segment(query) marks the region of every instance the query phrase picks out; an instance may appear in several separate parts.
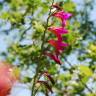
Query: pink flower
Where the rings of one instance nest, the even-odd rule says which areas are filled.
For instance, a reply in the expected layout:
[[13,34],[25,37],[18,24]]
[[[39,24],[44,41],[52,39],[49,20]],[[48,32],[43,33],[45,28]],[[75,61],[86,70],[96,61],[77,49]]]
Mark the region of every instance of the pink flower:
[[66,20],[68,20],[72,15],[73,14],[69,13],[63,11],[59,11],[53,14],[53,16],[54,16],[61,19],[62,21],[62,26],[64,27],[66,24]]
[[0,62],[0,96],[7,96],[9,93],[13,84],[17,81],[17,79],[13,73],[12,65],[11,67],[10,65],[5,63],[6,62]]
[[58,40],[62,41],[62,36],[60,35],[68,33],[68,30],[67,30],[62,27],[49,27],[48,30],[54,33],[58,38]]
[[68,44],[57,40],[49,40],[49,44],[56,48],[57,51],[62,51],[64,47],[68,46]]
[[47,53],[44,54],[48,56],[57,63],[61,65],[61,62],[57,55],[50,53],[45,52]]

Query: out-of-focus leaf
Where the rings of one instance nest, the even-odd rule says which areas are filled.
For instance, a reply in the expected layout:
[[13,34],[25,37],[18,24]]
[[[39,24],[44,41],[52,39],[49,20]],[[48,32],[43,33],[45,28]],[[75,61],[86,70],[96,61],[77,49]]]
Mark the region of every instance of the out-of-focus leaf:
[[89,67],[84,65],[80,65],[79,68],[80,72],[86,76],[90,77],[91,75],[92,77],[93,72],[92,71]]
[[89,93],[91,94],[87,94],[87,96],[95,96],[96,94],[95,94]]
[[96,53],[96,45],[91,44],[90,46],[89,44],[89,48],[91,51]]
[[9,12],[3,12],[0,16],[0,18],[5,19],[7,19],[11,16],[7,13]]
[[65,74],[60,74],[58,78],[59,80],[66,81],[71,79],[71,74],[67,73]]
[[13,73],[15,74],[16,78],[19,78],[20,74],[20,68],[15,67],[14,69],[13,67]]
[[44,29],[43,25],[39,22],[34,21],[34,23],[33,21],[35,29],[39,32],[43,32],[44,30]]
[[68,2],[64,3],[64,7],[63,5],[64,10],[71,12],[73,12],[75,8],[76,4],[73,2]]

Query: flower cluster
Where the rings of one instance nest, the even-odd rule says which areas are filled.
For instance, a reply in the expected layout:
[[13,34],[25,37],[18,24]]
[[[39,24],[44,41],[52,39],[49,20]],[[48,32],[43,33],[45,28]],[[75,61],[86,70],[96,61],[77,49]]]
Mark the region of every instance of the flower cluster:
[[[61,64],[60,57],[59,59],[60,54],[63,50],[64,48],[68,46],[68,44],[64,42],[63,41],[63,37],[62,36],[63,34],[67,34],[68,32],[69,31],[65,28],[66,24],[66,21],[73,15],[71,13],[65,12],[61,9],[60,8],[58,5],[53,5],[53,7],[57,8],[57,11],[51,15],[53,16],[60,19],[61,21],[61,26],[59,27],[55,27],[53,26],[48,28],[48,30],[54,34],[55,36],[56,34],[57,40],[52,39],[48,41],[50,45],[54,47],[55,49],[55,50],[54,54],[47,52],[45,52],[47,56],[48,56],[58,64]],[[59,7],[59,11],[58,9]]]
[[[54,53],[46,51],[45,50],[44,54],[49,57],[58,64],[61,65],[62,64],[60,58],[59,58],[61,54],[61,53],[64,49],[64,48],[68,46],[68,44],[63,41],[63,36],[61,35],[69,33],[67,32],[69,31],[65,28],[66,24],[66,21],[73,15],[70,13],[64,12],[61,7],[57,5],[53,5],[52,7],[57,9],[58,10],[54,13],[50,15],[60,19],[61,21],[61,26],[59,27],[53,27],[55,26],[48,27],[48,31],[49,31],[55,35],[57,39],[56,40],[52,39],[48,41],[49,44],[55,48],[55,49]],[[53,79],[48,72],[43,72],[41,76],[43,75],[43,76],[48,78],[46,79],[49,79],[50,82],[39,80],[38,80],[37,84],[38,83],[45,85],[45,86],[48,90],[49,91],[52,93],[52,91],[53,93],[52,88],[49,84],[51,82],[53,85],[55,83]]]

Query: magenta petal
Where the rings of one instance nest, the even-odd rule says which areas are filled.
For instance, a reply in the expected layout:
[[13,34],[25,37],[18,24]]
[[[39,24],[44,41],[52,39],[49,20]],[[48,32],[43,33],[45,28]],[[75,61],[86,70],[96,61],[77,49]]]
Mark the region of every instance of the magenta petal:
[[69,19],[72,15],[73,14],[69,13],[65,12],[67,13],[63,13],[63,17],[65,20]]
[[68,33],[68,30],[67,30],[62,27],[49,27],[48,30],[59,34],[64,34]]
[[64,19],[65,20],[69,19],[72,15],[73,14],[69,13],[62,11],[60,11],[55,13],[52,15],[63,20]]
[[61,19],[62,21],[62,26],[63,28],[66,24],[66,20],[68,20],[72,15],[73,14],[62,11],[60,11],[53,14],[53,16],[54,16]]
[[64,34],[68,33],[68,30],[67,30],[62,27],[50,27],[47,29],[55,34]]
[[66,20],[62,20],[62,27],[65,27],[66,25]]
[[62,47],[67,47],[69,45],[66,43],[62,42],[61,41],[59,45]]
[[68,46],[68,44],[58,40],[49,40],[49,44],[56,48],[57,51],[63,50],[63,48]]
[[55,55],[50,53],[44,53],[57,63],[60,64],[61,64],[61,62],[59,58]]
[[61,35],[62,34],[56,34],[56,36],[57,36],[59,41],[62,41],[63,39]]
[[59,38],[57,39],[62,41],[63,40],[61,35],[64,34],[68,33],[68,30],[67,30],[62,27],[49,27],[48,30],[54,33],[54,34]]

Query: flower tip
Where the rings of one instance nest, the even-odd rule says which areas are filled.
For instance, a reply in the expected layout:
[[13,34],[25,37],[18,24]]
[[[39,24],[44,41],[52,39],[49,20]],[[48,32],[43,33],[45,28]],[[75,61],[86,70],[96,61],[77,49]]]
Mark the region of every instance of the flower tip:
[[67,13],[68,19],[71,17],[72,17],[73,14],[71,13]]
[[62,10],[62,9],[59,4],[60,3],[54,3],[52,6],[52,7],[57,9],[58,10]]

